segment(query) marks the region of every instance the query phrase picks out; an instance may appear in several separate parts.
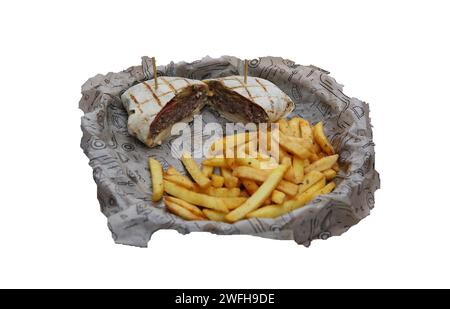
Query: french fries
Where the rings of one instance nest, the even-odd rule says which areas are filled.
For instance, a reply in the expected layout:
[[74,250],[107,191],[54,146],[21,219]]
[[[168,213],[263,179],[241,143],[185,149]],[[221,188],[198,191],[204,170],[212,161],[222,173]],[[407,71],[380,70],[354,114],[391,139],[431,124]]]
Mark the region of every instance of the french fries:
[[202,188],[207,187],[210,183],[210,179],[203,174],[197,164],[193,159],[189,153],[184,153],[181,158],[181,160],[186,169],[191,176],[198,185]]
[[282,148],[280,146],[279,151],[279,163],[281,163],[284,159],[286,157],[290,157],[289,153]]
[[328,140],[324,132],[323,126],[323,122],[318,122],[313,128],[313,135],[315,140],[324,152],[329,155],[333,155],[334,154],[334,150],[331,144]]
[[[320,191],[325,187],[325,180],[323,177],[321,180],[312,186],[307,190],[298,196],[294,199],[286,201],[281,205],[271,205],[262,207],[248,214],[247,218],[255,217],[264,218],[273,218],[287,213],[298,208],[302,207],[312,200],[313,198],[322,193],[318,193]],[[315,195],[317,193],[319,194]]]
[[[250,195],[254,194],[257,190],[258,190],[259,186],[255,181],[248,179],[242,179],[242,183],[245,188],[247,193]],[[269,198],[263,203],[267,205],[271,204],[271,199]]]
[[289,166],[284,165],[280,165],[275,169],[271,172],[269,176],[253,195],[249,198],[241,205],[226,215],[225,219],[230,222],[234,222],[243,218],[250,212],[256,209],[263,204],[265,200],[269,197],[272,191],[276,188],[278,184],[282,179],[284,174]]
[[233,161],[238,165],[249,166],[257,168],[260,168],[260,161],[259,161],[255,158],[237,158]]
[[283,192],[276,190],[275,189],[272,193],[271,198],[272,201],[277,204],[282,204],[286,196]]
[[316,171],[312,171],[306,175],[301,185],[300,186],[299,184],[297,196],[298,195],[304,192],[312,186],[323,178],[325,177],[324,174],[321,173]]
[[166,174],[169,175],[177,175],[181,176],[182,175],[178,170],[177,171],[175,167],[171,166],[166,170]]
[[336,171],[332,169],[327,169],[329,170],[326,170],[322,172],[326,178],[327,181],[329,181],[333,180],[336,176],[337,175]]
[[228,167],[227,163],[224,157],[211,157],[213,158],[206,159],[203,161],[203,165],[213,167]]
[[255,181],[248,179],[242,179],[242,183],[244,186],[247,192],[251,195],[256,192],[259,187]]
[[248,198],[242,197],[224,197],[226,198],[222,198],[222,200],[228,209],[231,210],[236,208],[243,204],[247,199]]
[[289,123],[290,131],[292,135],[292,136],[296,137],[300,137],[301,135],[300,131],[300,127],[299,122],[300,122],[300,118],[296,117],[291,119],[290,119],[288,123]]
[[280,132],[284,133],[285,134],[290,135],[291,132],[288,121],[285,119],[280,119],[278,122]]
[[181,175],[169,175],[165,174],[163,178],[166,180],[170,181],[186,188],[192,190],[194,189],[194,184],[188,177]]
[[204,188],[203,192],[211,196],[220,197],[238,197],[240,194],[240,189],[238,188],[221,188],[209,187],[205,189]]
[[213,174],[211,176],[211,185],[216,188],[220,188],[223,187],[224,183],[224,177],[219,175]]
[[176,197],[184,200],[195,205],[213,209],[221,212],[228,213],[228,207],[221,198],[211,196],[204,194],[191,191],[185,188],[175,184],[168,181],[164,181],[164,188],[165,192]]
[[180,206],[188,210],[195,215],[199,216],[200,217],[204,217],[202,210],[196,206],[185,201],[181,199],[169,196],[166,196],[165,199],[166,203],[169,202],[171,202]]
[[308,121],[304,119],[300,118],[299,121],[300,129],[301,133],[301,137],[307,139],[312,140],[313,138],[312,130]]
[[315,191],[312,195],[312,198],[314,198],[320,195],[322,195],[330,193],[335,187],[336,186],[334,182],[331,182],[329,183],[319,190]]
[[160,201],[165,191],[164,201],[167,210],[185,220],[208,220],[232,223],[245,218],[274,218],[304,206],[318,196],[332,192],[336,186],[335,179],[339,171],[338,156],[325,134],[322,121],[312,127],[308,121],[299,117],[294,117],[290,120],[280,119],[277,126],[271,128],[268,133],[260,132],[246,132],[224,137],[212,144],[208,157],[202,161],[202,170],[189,153],[184,153],[181,158],[182,163],[188,172],[186,176],[171,166],[164,172],[160,163],[150,157],[148,163],[151,174],[153,191],[152,201]]
[[210,153],[215,154],[225,154],[227,151],[227,149],[238,147],[240,145],[247,143],[251,140],[255,139],[257,136],[257,132],[242,132],[244,133],[239,133],[232,135],[227,136],[216,141],[212,144],[210,149]]
[[251,218],[255,217],[260,218],[272,218],[277,217],[284,214],[285,210],[282,205],[267,205],[249,213],[249,214],[246,215],[247,218]]
[[312,171],[319,171],[319,172],[332,168],[335,163],[336,163],[338,159],[338,155],[336,154],[334,155],[328,156],[318,160],[314,162],[305,168],[305,173],[308,173]]
[[[271,170],[265,170],[257,169],[252,167],[244,166],[239,166],[233,170],[233,175],[237,177],[256,181],[257,182],[263,182],[267,179],[270,174]],[[293,183],[289,182],[290,181],[281,180],[277,186],[277,190],[281,191],[287,194],[292,196],[296,194],[299,187]]]
[[204,216],[199,216],[193,213],[187,209],[171,201],[166,200],[165,204],[166,204],[167,209],[171,212],[186,220],[204,220]]
[[148,158],[148,163],[151,175],[152,181],[152,186],[153,192],[152,197],[152,201],[156,202],[157,201],[161,200],[164,191],[163,186],[163,170],[161,165],[160,162],[152,158]]
[[225,187],[230,188],[234,188],[238,186],[239,180],[237,177],[233,176],[231,171],[227,168],[221,168],[221,172],[224,179],[224,183]]
[[203,214],[210,220],[214,221],[225,222],[225,214],[220,212],[205,208],[204,210],[203,208]]
[[213,173],[214,167],[212,166],[204,166],[202,170],[202,173],[207,177],[211,177],[212,173]]
[[281,147],[297,156],[302,159],[306,159],[310,157],[311,157],[312,153],[309,150],[309,149],[300,144],[298,141],[296,142],[281,132],[279,134],[279,143]]
[[296,184],[298,184],[303,180],[304,176],[304,165],[303,160],[298,157],[295,156],[293,159],[292,170],[293,168],[294,177],[294,181],[292,181]]
[[313,194],[317,191],[322,189],[325,185],[325,180],[323,177],[322,179],[294,199],[288,201],[283,204],[284,212],[285,213],[289,212],[295,209],[302,207],[312,200],[313,198]]

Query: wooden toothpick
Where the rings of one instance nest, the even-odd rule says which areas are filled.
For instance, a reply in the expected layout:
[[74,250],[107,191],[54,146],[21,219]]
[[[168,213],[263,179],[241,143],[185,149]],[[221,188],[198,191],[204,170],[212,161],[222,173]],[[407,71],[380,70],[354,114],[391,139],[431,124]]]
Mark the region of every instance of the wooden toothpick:
[[244,84],[247,84],[248,67],[248,61],[246,58],[244,61]]
[[157,75],[157,69],[156,64],[155,57],[150,58],[152,59],[153,71],[154,82],[155,86],[155,90],[159,89],[158,88]]

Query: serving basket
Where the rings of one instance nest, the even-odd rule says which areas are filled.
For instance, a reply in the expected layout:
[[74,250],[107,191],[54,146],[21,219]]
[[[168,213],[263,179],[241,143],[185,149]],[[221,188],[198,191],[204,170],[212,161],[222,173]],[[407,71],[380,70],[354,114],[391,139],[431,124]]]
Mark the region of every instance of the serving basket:
[[[374,192],[380,187],[379,175],[375,169],[375,155],[368,104],[358,99],[349,97],[343,93],[343,86],[339,84],[324,70],[315,66],[304,66],[279,57],[262,57],[249,61],[248,75],[268,79],[282,89],[295,102],[296,107],[289,117],[300,116],[314,123],[323,121],[326,133],[339,156],[340,170],[335,180],[337,185],[334,191],[326,195],[319,196],[305,206],[273,219],[253,218],[239,221],[233,224],[211,221],[187,221],[167,211],[163,202],[151,202],[151,180],[147,163],[148,157],[157,158],[165,168],[172,165],[180,171],[184,170],[180,161],[171,155],[172,136],[156,148],[149,148],[128,133],[127,126],[128,115],[121,103],[120,95],[131,86],[153,77],[150,58],[143,56],[141,65],[131,67],[118,73],[99,74],[89,79],[82,87],[82,97],[78,105],[84,113],[81,119],[82,138],[81,147],[88,158],[97,187],[97,195],[101,211],[107,218],[109,228],[116,243],[142,247],[146,247],[153,233],[161,229],[173,229],[183,234],[200,231],[223,235],[244,234],[282,240],[292,240],[308,247],[313,239],[324,239],[342,234],[369,214],[374,205]],[[177,76],[199,80],[242,74],[243,61],[235,57],[225,56],[218,58],[207,57],[190,63],[182,62],[157,67],[159,76]],[[215,111],[205,108],[202,112],[203,125],[210,122],[227,123]]]

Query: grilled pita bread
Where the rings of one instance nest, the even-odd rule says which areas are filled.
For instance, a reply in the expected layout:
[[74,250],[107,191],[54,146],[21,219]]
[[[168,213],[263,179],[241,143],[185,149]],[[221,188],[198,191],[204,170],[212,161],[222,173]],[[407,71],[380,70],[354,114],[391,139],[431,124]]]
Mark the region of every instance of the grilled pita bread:
[[208,89],[207,85],[201,81],[178,77],[158,77],[158,87],[156,90],[154,79],[145,81],[130,88],[122,94],[121,99],[129,115],[128,122],[128,128],[129,132],[150,147],[158,145],[164,139],[168,136],[173,125],[178,122],[188,122],[192,120],[193,116],[199,112],[206,102]]

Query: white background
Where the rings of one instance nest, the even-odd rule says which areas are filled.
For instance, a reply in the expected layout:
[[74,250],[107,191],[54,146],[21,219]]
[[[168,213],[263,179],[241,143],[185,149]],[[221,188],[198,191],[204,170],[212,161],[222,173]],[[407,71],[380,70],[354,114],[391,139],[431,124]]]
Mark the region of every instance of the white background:
[[[173,288],[349,288],[450,287],[450,226],[448,133],[450,104],[447,93],[449,85],[449,9],[446,1],[242,1],[129,1],[2,1],[0,5],[1,164],[0,175],[0,287]],[[147,250],[114,244],[96,198],[96,188],[88,161],[79,146],[81,136],[80,123],[81,112],[77,107],[82,83],[94,74],[120,70],[139,64],[141,55],[156,56],[159,64],[175,61],[194,61],[206,55],[217,57],[225,54],[246,58],[270,55],[288,58],[305,65],[312,64],[327,69],[345,88],[346,95],[357,97],[370,103],[376,150],[376,166],[381,175],[381,188],[376,194],[375,210],[369,216],[342,236],[313,242],[310,248],[299,246],[292,241],[276,241],[247,236],[217,236],[201,232],[183,236],[173,231],[158,231],[153,237]]]

